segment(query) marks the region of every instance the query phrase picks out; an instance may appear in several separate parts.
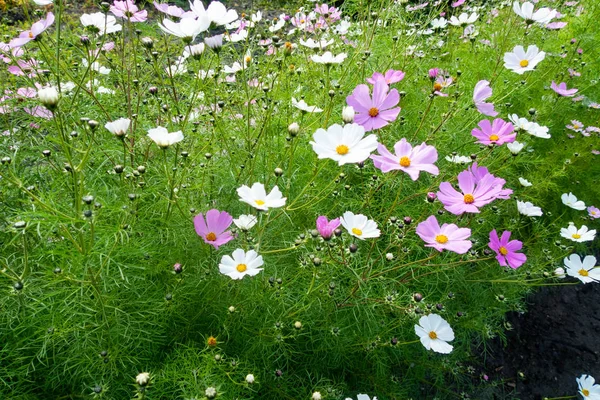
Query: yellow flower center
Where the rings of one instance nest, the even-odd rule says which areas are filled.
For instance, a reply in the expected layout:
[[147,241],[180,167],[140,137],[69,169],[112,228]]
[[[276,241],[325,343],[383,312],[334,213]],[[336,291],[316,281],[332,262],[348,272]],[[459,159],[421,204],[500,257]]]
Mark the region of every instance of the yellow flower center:
[[379,115],[379,111],[378,108],[373,107],[369,109],[368,113],[370,117],[375,117]]
[[448,242],[448,237],[446,235],[440,234],[435,237],[436,242],[441,243],[439,244],[444,244]]
[[465,194],[464,197],[464,203],[466,204],[470,204],[474,203],[475,200],[473,195],[471,194]]
[[301,19],[300,22],[300,24],[304,24],[306,22],[305,19]]
[[246,264],[238,264],[236,268],[238,272],[243,273],[241,272],[245,272],[247,269],[247,268]]
[[502,255],[506,256],[508,254],[508,250],[506,249],[507,248],[503,246],[499,248],[499,253]]
[[255,200],[255,203],[259,206],[261,206],[265,204],[266,203],[262,200]]
[[580,239],[581,237],[581,235],[576,233],[574,234],[572,234],[572,238],[575,239]]
[[436,332],[432,331],[428,333],[428,335],[430,339],[434,340],[437,339],[438,336],[437,336]]
[[443,88],[442,87],[441,83],[436,82],[433,86],[433,87],[435,91],[439,91]]
[[357,228],[352,228],[352,233],[353,233],[358,236],[362,236],[363,233],[362,230],[361,230]]
[[217,238],[216,234],[213,232],[209,232],[206,236],[206,240],[211,241],[215,241]]
[[491,141],[498,141],[499,137],[498,135],[494,134],[490,136],[489,139]]
[[34,37],[32,32],[30,30],[29,34],[29,38],[33,38]]
[[585,277],[589,275],[588,271],[584,269],[582,269],[578,271],[579,275],[583,276]]
[[217,345],[217,341],[215,337],[211,336],[207,339],[207,345],[212,347]]
[[405,167],[409,167],[411,165],[411,161],[410,160],[407,156],[402,156],[404,157],[401,157],[399,162],[400,166]]
[[336,152],[340,155],[344,155],[348,153],[349,151],[349,147],[343,144],[336,147]]
[[582,389],[582,394],[586,397],[588,397],[590,393],[589,390],[585,389]]
[[245,58],[245,62],[247,63],[251,62],[252,58],[251,56],[246,56]]
[[285,42],[285,48],[289,50],[293,49],[292,48],[292,43],[290,42]]
[[591,215],[595,215],[598,213],[595,211],[591,211]]
[[521,60],[519,64],[520,64],[520,66],[524,68],[528,66],[529,65],[529,61],[527,60]]
[[573,127],[574,129],[578,129],[581,127],[577,124],[574,124]]

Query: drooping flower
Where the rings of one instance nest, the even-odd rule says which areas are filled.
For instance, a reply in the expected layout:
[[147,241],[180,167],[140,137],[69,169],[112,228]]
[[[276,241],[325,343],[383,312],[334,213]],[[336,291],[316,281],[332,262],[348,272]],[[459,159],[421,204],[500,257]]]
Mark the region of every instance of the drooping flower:
[[116,120],[105,124],[105,128],[114,135],[119,138],[123,138],[126,134],[130,126],[131,120],[127,118],[120,118]]
[[427,243],[425,246],[434,248],[439,251],[448,250],[460,254],[466,253],[472,247],[472,242],[468,240],[472,231],[468,228],[460,228],[454,224],[444,224],[440,227],[436,217],[432,215],[426,220],[417,225],[416,232],[421,239]]
[[567,275],[574,277],[578,279],[585,284],[585,283],[596,282],[600,281],[600,268],[595,268],[597,259],[593,256],[587,256],[582,260],[578,254],[571,254],[570,256],[564,258],[564,263]]
[[237,219],[233,219],[233,223],[240,229],[243,231],[247,231],[251,229],[257,222],[257,217],[253,215],[249,215],[241,214]]
[[256,251],[252,250],[246,252],[242,249],[236,249],[232,254],[232,256],[226,255],[223,256],[219,265],[219,270],[222,274],[226,275],[235,280],[242,279],[245,275],[254,276],[261,272],[264,269],[260,268],[264,263],[262,258]]
[[56,87],[50,86],[38,90],[37,96],[41,103],[47,108],[51,110],[55,109],[57,107],[59,100],[59,93]]
[[520,214],[525,215],[530,217],[537,216],[541,216],[543,213],[540,207],[535,206],[530,202],[522,202],[518,200],[517,201],[517,205],[518,211]]
[[485,100],[492,96],[492,91],[487,80],[481,80],[475,85],[473,96],[473,100],[477,109],[481,114],[493,117],[497,116],[498,112],[494,110],[494,105],[491,103],[485,103]]
[[316,221],[316,226],[319,233],[323,239],[327,240],[331,239],[334,232],[339,226],[341,223],[340,218],[336,218],[330,221],[329,222],[326,216],[319,216]]
[[576,210],[583,210],[587,207],[583,201],[577,199],[577,198],[573,193],[569,193],[567,194],[565,193],[561,195],[561,199],[563,203],[564,204],[571,208],[575,209]]
[[297,108],[304,112],[311,113],[319,113],[323,111],[323,109],[319,108],[316,106],[310,106],[302,99],[298,102],[293,96],[292,98],[292,105]]
[[426,349],[443,354],[449,354],[454,347],[446,342],[454,340],[454,332],[448,323],[440,316],[436,314],[428,314],[430,315],[422,316],[419,320],[419,324],[414,326],[416,335],[419,336],[421,342]]
[[35,39],[51,26],[55,20],[53,12],[49,12],[45,18],[33,24],[30,29],[21,33],[18,37],[11,40],[7,45],[11,48],[15,48],[20,47],[31,41]]
[[525,2],[521,5],[517,0],[513,4],[513,11],[519,16],[524,19],[529,24],[536,23],[543,26],[549,23],[552,19],[556,17],[557,13],[556,11],[545,7],[538,10],[534,12],[534,5],[529,2]]
[[262,183],[256,182],[250,187],[244,185],[237,189],[237,192],[240,197],[240,201],[244,202],[259,210],[266,211],[270,208],[276,208],[284,206],[287,198],[282,197],[282,193],[276,185],[267,196],[265,188]]
[[579,90],[575,88],[569,89],[567,89],[567,86],[565,82],[561,82],[561,83],[557,85],[553,80],[551,84],[551,89],[561,96],[568,97],[573,97],[578,91]]
[[527,51],[524,50],[523,46],[519,45],[514,47],[513,52],[504,53],[504,67],[507,68],[520,75],[527,71],[532,71],[538,63],[542,61],[545,57],[545,52],[539,51],[538,47],[534,45],[528,46]]
[[130,20],[132,22],[143,22],[147,20],[147,10],[139,10],[139,9],[132,0],[126,0],[122,1],[118,0],[114,0],[113,4],[110,6],[110,10],[116,17]]
[[591,206],[587,208],[587,209],[589,217],[590,217],[594,219],[600,218],[600,209],[596,208],[598,207]]
[[323,159],[327,158],[336,161],[340,166],[349,163],[356,163],[361,162],[367,159],[371,153],[377,146],[377,137],[373,134],[364,137],[365,133],[363,126],[354,123],[342,126],[338,124],[334,124],[326,130],[320,128],[313,134],[313,139],[310,143],[313,149],[317,154],[319,159]]
[[516,269],[523,265],[527,259],[526,255],[521,253],[517,253],[522,247],[522,241],[514,240],[509,241],[511,235],[511,231],[504,231],[499,239],[499,237],[495,229],[490,232],[489,237],[490,241],[488,245],[497,254],[496,258],[501,266],[508,266],[513,269]]
[[107,15],[101,12],[90,14],[81,14],[80,19],[81,24],[101,36],[105,34],[115,33],[113,32],[121,31],[122,27],[120,24],[116,24],[116,18],[111,15]]
[[374,85],[377,81],[382,80],[388,85],[402,81],[405,76],[405,72],[398,70],[388,69],[384,75],[378,72],[374,72],[372,76],[366,79],[367,83]]
[[206,217],[201,213],[194,218],[194,224],[196,233],[204,239],[205,243],[212,245],[217,250],[222,245],[234,239],[234,238],[231,232],[226,230],[231,226],[233,219],[231,215],[224,211],[220,211],[215,209],[212,209],[206,212]]
[[577,242],[583,242],[590,241],[594,240],[596,234],[596,230],[590,230],[586,225],[582,225],[582,227],[578,229],[574,224],[575,223],[570,222],[567,228],[561,228],[561,233],[560,231],[561,236],[572,241]]
[[394,170],[401,170],[407,173],[413,181],[417,180],[421,171],[425,171],[434,175],[439,175],[439,169],[434,164],[439,156],[434,146],[428,145],[424,142],[420,145],[413,148],[411,144],[407,142],[405,138],[403,138],[393,146],[396,154],[392,154],[383,144],[378,144],[377,148],[379,155],[370,155],[374,163],[375,167],[385,173]]
[[380,236],[380,231],[377,227],[377,223],[375,221],[368,219],[364,214],[355,214],[347,210],[340,219],[341,225],[347,230],[349,234],[362,240],[369,238],[376,238]]
[[395,121],[400,111],[400,107],[394,107],[398,105],[400,98],[398,91],[393,88],[388,94],[389,87],[383,80],[379,80],[373,86],[373,96],[370,95],[369,88],[366,84],[361,84],[356,87],[351,95],[346,98],[347,104],[353,107],[357,113],[355,117],[355,122],[363,126],[367,132],[375,129],[379,129],[387,125],[391,122]]
[[169,133],[167,129],[159,126],[159,127],[153,129],[149,129],[147,136],[151,138],[157,145],[163,149],[165,149],[174,144],[179,142],[183,140],[184,138],[182,131],[178,131]]
[[486,145],[494,144],[499,145],[506,143],[514,142],[516,138],[516,133],[514,133],[514,126],[509,122],[504,121],[503,119],[497,118],[491,123],[487,119],[480,121],[478,125],[481,129],[474,128],[471,132],[473,136],[477,138],[479,143]]

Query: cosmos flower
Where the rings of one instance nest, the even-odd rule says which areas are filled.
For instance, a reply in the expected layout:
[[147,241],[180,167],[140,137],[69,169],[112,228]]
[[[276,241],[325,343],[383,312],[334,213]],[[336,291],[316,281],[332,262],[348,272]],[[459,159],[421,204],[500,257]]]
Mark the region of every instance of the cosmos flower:
[[115,33],[113,32],[121,31],[122,27],[120,24],[116,24],[116,18],[111,15],[107,15],[101,12],[90,14],[82,14],[80,17],[80,21],[82,25],[92,30],[97,33],[101,36],[105,34]]
[[218,26],[228,24],[238,19],[238,13],[233,9],[227,10],[225,5],[218,1],[212,1],[205,10],[202,1],[198,0],[194,0],[194,3],[190,2],[190,10],[200,19],[208,19],[209,23],[213,23]]
[[431,21],[432,30],[433,29],[443,29],[447,27],[448,22],[445,18],[441,17],[442,18],[436,18]]
[[511,235],[511,231],[504,231],[499,239],[499,237],[495,229],[490,232],[488,246],[497,254],[496,258],[501,266],[508,266],[513,269],[516,269],[523,265],[527,259],[526,255],[521,253],[517,253],[522,247],[522,241],[514,240],[509,241]]
[[499,112],[496,112],[492,103],[485,103],[485,100],[492,96],[492,90],[489,86],[489,82],[486,80],[480,80],[476,85],[474,89],[473,100],[477,109],[481,114],[493,117],[497,116]]
[[594,219],[600,218],[600,209],[596,208],[598,207],[591,206],[587,208],[587,209],[589,217],[590,217]]
[[334,43],[333,39],[328,40],[326,39],[322,39],[318,42],[311,38],[310,37],[307,41],[301,38],[299,42],[301,44],[300,45],[313,49],[324,49],[328,46]]
[[293,96],[292,98],[292,105],[297,108],[304,112],[311,113],[319,113],[323,111],[323,109],[319,108],[316,106],[310,106],[303,100],[297,101]]
[[340,223],[348,232],[351,235],[362,240],[369,238],[376,238],[380,236],[380,231],[377,227],[377,223],[374,221],[369,219],[363,214],[355,214],[347,210],[340,219]]
[[436,314],[428,314],[430,315],[422,316],[419,320],[419,324],[414,326],[416,335],[419,336],[421,342],[426,349],[443,354],[447,354],[451,352],[454,347],[446,342],[454,340],[454,332],[448,323],[440,316]]
[[578,229],[571,221],[567,228],[561,228],[561,233],[560,231],[561,236],[572,241],[577,242],[583,242],[590,241],[594,240],[596,234],[596,230],[590,230],[586,225],[582,225],[582,227]]
[[210,25],[210,21],[207,17],[195,19],[193,18],[183,18],[178,22],[174,22],[169,19],[164,19],[162,23],[158,23],[159,26],[165,33],[182,38],[184,42],[189,43],[193,42],[197,35],[207,30]]
[[543,213],[540,207],[535,206],[530,202],[522,202],[518,200],[517,201],[517,207],[520,214],[531,217],[536,216],[541,216]]
[[552,19],[556,17],[557,11],[545,7],[538,10],[534,12],[534,5],[529,2],[525,2],[521,5],[517,0],[513,4],[513,11],[527,22],[527,24],[538,23],[536,24],[544,25],[548,24]]
[[219,270],[222,274],[226,275],[235,280],[242,279],[245,275],[254,276],[261,272],[264,269],[260,268],[264,263],[262,258],[256,251],[252,250],[246,252],[242,249],[236,249],[232,254],[232,256],[226,255],[223,256],[219,265]]
[[287,199],[283,197],[277,185],[271,191],[267,196],[264,184],[256,182],[250,187],[244,185],[237,189],[237,192],[240,197],[240,201],[244,202],[259,210],[265,211],[271,208],[276,208],[284,206]]
[[327,65],[338,64],[342,63],[345,59],[346,59],[347,55],[346,53],[341,53],[335,56],[332,53],[328,51],[321,56],[317,55],[316,54],[311,56],[312,61],[318,63]]
[[117,137],[122,138],[125,136],[130,126],[131,120],[127,118],[120,118],[116,120],[105,124],[105,128],[110,132]]
[[440,227],[436,217],[432,215],[426,220],[418,224],[416,231],[417,235],[427,243],[425,247],[432,247],[439,251],[448,250],[460,254],[466,253],[472,247],[472,242],[468,240],[472,231],[468,228],[460,228],[454,224],[444,224]]
[[390,69],[386,71],[385,75],[378,72],[374,72],[372,76],[366,79],[367,83],[374,85],[377,81],[382,80],[388,85],[402,81],[405,77],[405,73],[400,70],[396,70]]
[[521,143],[515,140],[515,141],[511,143],[507,143],[507,147],[509,150],[513,155],[517,155],[523,149],[525,145],[525,143]]
[[340,223],[340,218],[336,218],[330,221],[329,222],[326,216],[319,216],[316,221],[316,226],[319,233],[323,239],[328,240],[331,238],[335,230],[339,227]]
[[240,229],[243,231],[247,231],[251,229],[257,222],[257,217],[253,215],[247,215],[241,214],[237,219],[233,219],[233,223]]
[[532,186],[532,183],[526,179],[521,177],[518,178],[518,179],[521,185],[525,187],[529,187]]
[[563,203],[564,204],[571,208],[572,208],[576,210],[583,210],[587,207],[583,201],[578,200],[576,196],[572,193],[568,193],[568,194],[565,193],[561,195],[561,199]]
[[551,84],[551,89],[561,96],[568,97],[573,97],[578,91],[579,90],[575,88],[571,89],[567,89],[566,83],[565,82],[561,82],[561,83],[557,85],[553,80]]
[[133,1],[129,0],[119,1],[121,0],[115,0],[113,4],[110,6],[110,10],[116,17],[121,18],[128,19],[132,22],[143,22],[147,20],[147,10],[141,10],[137,7]]
[[513,52],[504,53],[504,67],[507,68],[520,75],[527,71],[532,71],[536,66],[540,62],[545,58],[545,52],[539,51],[538,47],[534,45],[528,47],[526,52],[523,47],[524,46],[518,45],[514,47]]
[[149,129],[147,136],[151,138],[157,145],[163,149],[165,149],[174,144],[179,142],[183,140],[184,138],[182,131],[178,131],[169,133],[167,129],[159,126],[159,127],[153,129]]
[[576,132],[582,132],[585,126],[584,125],[584,124],[577,120],[571,120],[571,124],[570,125],[566,125],[566,128]]
[[473,13],[469,15],[466,13],[461,13],[458,18],[456,16],[452,16],[449,21],[451,25],[456,26],[465,26],[471,24],[473,24],[478,18],[478,14],[474,13]]
[[215,209],[211,209],[206,214],[206,221],[204,215],[201,213],[194,218],[194,224],[196,233],[204,239],[205,243],[212,245],[217,250],[222,245],[234,239],[234,238],[231,232],[226,230],[231,226],[233,220],[231,215],[224,211],[222,212]]
[[[571,254],[570,256],[564,258],[564,264],[566,268],[566,274],[576,278],[585,284],[585,283],[596,282],[600,281],[600,268],[595,268],[597,259],[593,256],[587,256],[582,260],[578,254]],[[599,394],[600,396],[600,389]]]
[[348,105],[352,106],[357,113],[355,117],[355,122],[363,126],[367,132],[375,129],[379,129],[387,125],[391,122],[395,121],[400,111],[400,107],[394,107],[398,105],[400,98],[398,91],[393,88],[388,94],[389,86],[382,80],[378,80],[373,86],[373,96],[370,95],[369,88],[366,84],[361,84],[356,87],[351,95],[346,97],[346,101]]
[[494,144],[499,145],[506,143],[514,142],[516,138],[516,133],[514,133],[514,127],[511,122],[507,122],[497,117],[491,124],[487,119],[480,121],[478,125],[481,129],[474,128],[471,133],[475,138],[480,139],[476,142],[486,145]]
[[21,33],[18,37],[11,40],[7,45],[11,48],[15,48],[20,47],[33,40],[34,40],[52,25],[55,19],[53,13],[49,12],[45,18],[33,24],[30,29]]
[[463,156],[455,154],[451,156],[446,156],[445,159],[450,162],[457,164],[467,164],[472,162],[473,161],[470,157],[466,156]]
[[357,163],[366,160],[377,146],[377,137],[373,134],[364,137],[365,133],[365,129],[359,125],[355,123],[342,126],[338,124],[334,124],[326,130],[320,128],[313,134],[313,139],[310,143],[313,149],[317,154],[319,159],[331,159],[337,162],[339,166],[349,163]]
[[371,155],[371,159],[373,160],[375,167],[385,173],[394,170],[401,170],[407,173],[413,181],[417,180],[421,171],[425,171],[437,176],[440,173],[438,167],[434,165],[438,158],[438,153],[434,146],[428,145],[424,142],[418,146],[414,147],[403,138],[393,146],[396,154],[392,154],[383,144],[378,144],[377,148],[379,155]]
[[162,3],[164,4],[159,3],[156,1],[154,1],[153,4],[158,11],[167,15],[172,16],[177,18],[181,18],[185,17],[187,12],[181,8],[176,6],[171,5],[167,3]]

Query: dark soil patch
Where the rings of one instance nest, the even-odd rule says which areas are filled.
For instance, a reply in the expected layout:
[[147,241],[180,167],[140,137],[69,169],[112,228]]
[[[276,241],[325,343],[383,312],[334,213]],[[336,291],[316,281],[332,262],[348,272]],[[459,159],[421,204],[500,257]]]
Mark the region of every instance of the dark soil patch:
[[492,380],[503,380],[514,392],[510,399],[533,400],[548,398],[577,395],[577,384],[575,379],[583,374],[590,374],[600,381],[600,284],[590,283],[585,285],[545,287],[528,299],[530,305],[527,314],[511,313],[506,317],[515,329],[506,333],[507,344],[504,348],[499,340],[492,343],[492,357],[485,360],[485,369]]

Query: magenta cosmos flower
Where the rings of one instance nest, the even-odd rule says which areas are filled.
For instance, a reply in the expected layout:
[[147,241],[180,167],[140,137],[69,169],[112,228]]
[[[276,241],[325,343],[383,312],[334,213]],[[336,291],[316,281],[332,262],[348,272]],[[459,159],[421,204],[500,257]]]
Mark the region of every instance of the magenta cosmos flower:
[[10,41],[8,45],[11,48],[15,48],[20,47],[31,41],[35,39],[49,27],[53,24],[55,18],[53,13],[49,12],[46,17],[46,19],[43,19],[37,22],[32,25],[30,30],[25,31],[20,34],[18,38],[15,38]]
[[407,173],[414,182],[418,179],[420,171],[425,171],[435,175],[439,174],[438,167],[433,164],[438,159],[438,154],[434,146],[428,145],[424,142],[420,145],[414,148],[407,141],[404,137],[394,145],[395,156],[383,145],[379,143],[377,149],[380,155],[370,155],[374,163],[375,167],[385,173],[394,170],[401,170]]
[[522,242],[517,240],[509,241],[511,233],[510,231],[504,231],[499,239],[499,237],[495,229],[490,232],[489,237],[490,241],[488,245],[497,254],[496,258],[501,266],[508,266],[513,269],[516,269],[523,265],[527,259],[526,255],[521,253],[517,253],[522,247]]
[[460,254],[466,253],[472,247],[472,242],[467,240],[471,234],[471,230],[467,228],[460,228],[454,224],[444,224],[440,226],[435,216],[430,216],[428,219],[417,225],[416,232],[421,239],[427,243],[425,246],[434,248],[439,251],[448,250]]
[[489,119],[480,121],[478,125],[481,129],[474,128],[471,133],[475,138],[479,139],[478,143],[486,145],[494,144],[499,145],[514,142],[516,138],[516,133],[514,133],[514,125],[499,118],[490,123]]
[[338,228],[341,222],[339,217],[330,221],[328,221],[327,217],[323,216],[319,216],[316,221],[316,226],[319,233],[323,239],[328,240],[331,238],[336,228]]
[[471,213],[480,213],[479,208],[490,203],[498,198],[507,198],[512,191],[503,188],[505,181],[489,173],[482,176],[475,175],[469,170],[465,170],[458,175],[458,184],[460,192],[455,189],[449,182],[442,182],[437,196],[440,201],[448,211],[456,215],[460,215],[466,212]]
[[132,22],[143,22],[147,20],[147,10],[141,10],[135,5],[133,1],[129,0],[121,1],[115,0],[113,4],[110,8],[110,11],[117,17],[121,18],[128,19]]
[[197,234],[203,238],[206,243],[212,245],[217,249],[222,245],[234,239],[233,234],[229,231],[225,231],[229,228],[233,221],[232,216],[226,212],[221,212],[215,209],[211,209],[206,214],[206,222],[203,213],[198,214],[194,219],[194,224]]
[[480,80],[476,85],[474,89],[473,100],[477,109],[481,114],[489,116],[494,117],[499,114],[496,112],[492,103],[485,103],[485,100],[492,96],[492,91],[487,80]]
[[364,127],[365,131],[369,131],[382,128],[395,120],[400,112],[400,107],[395,107],[399,101],[399,94],[397,90],[393,89],[388,93],[389,86],[382,79],[374,83],[372,99],[369,92],[369,87],[365,84],[361,84],[356,87],[351,95],[346,98],[347,104],[353,107],[357,113],[354,121]]
[[[477,162],[474,162],[471,166],[466,169],[473,175],[475,184],[478,184],[486,175],[490,174],[488,169],[482,166],[478,166]],[[498,196],[499,199],[509,199],[511,194],[513,193],[512,189],[503,189],[503,185],[507,182],[501,178],[496,178],[496,182],[495,185],[499,187],[500,190]]]
[[596,208],[598,207],[591,206],[587,208],[588,213],[590,218],[596,219],[600,218],[600,209]]
[[403,71],[390,69],[391,70],[386,71],[385,75],[375,71],[372,77],[366,79],[367,83],[374,85],[378,81],[382,80],[388,85],[402,81],[405,77],[405,73]]
[[561,82],[561,83],[557,85],[553,80],[551,84],[551,89],[561,96],[568,97],[573,97],[578,91],[579,90],[575,88],[571,89],[567,89],[566,83],[565,82]]

